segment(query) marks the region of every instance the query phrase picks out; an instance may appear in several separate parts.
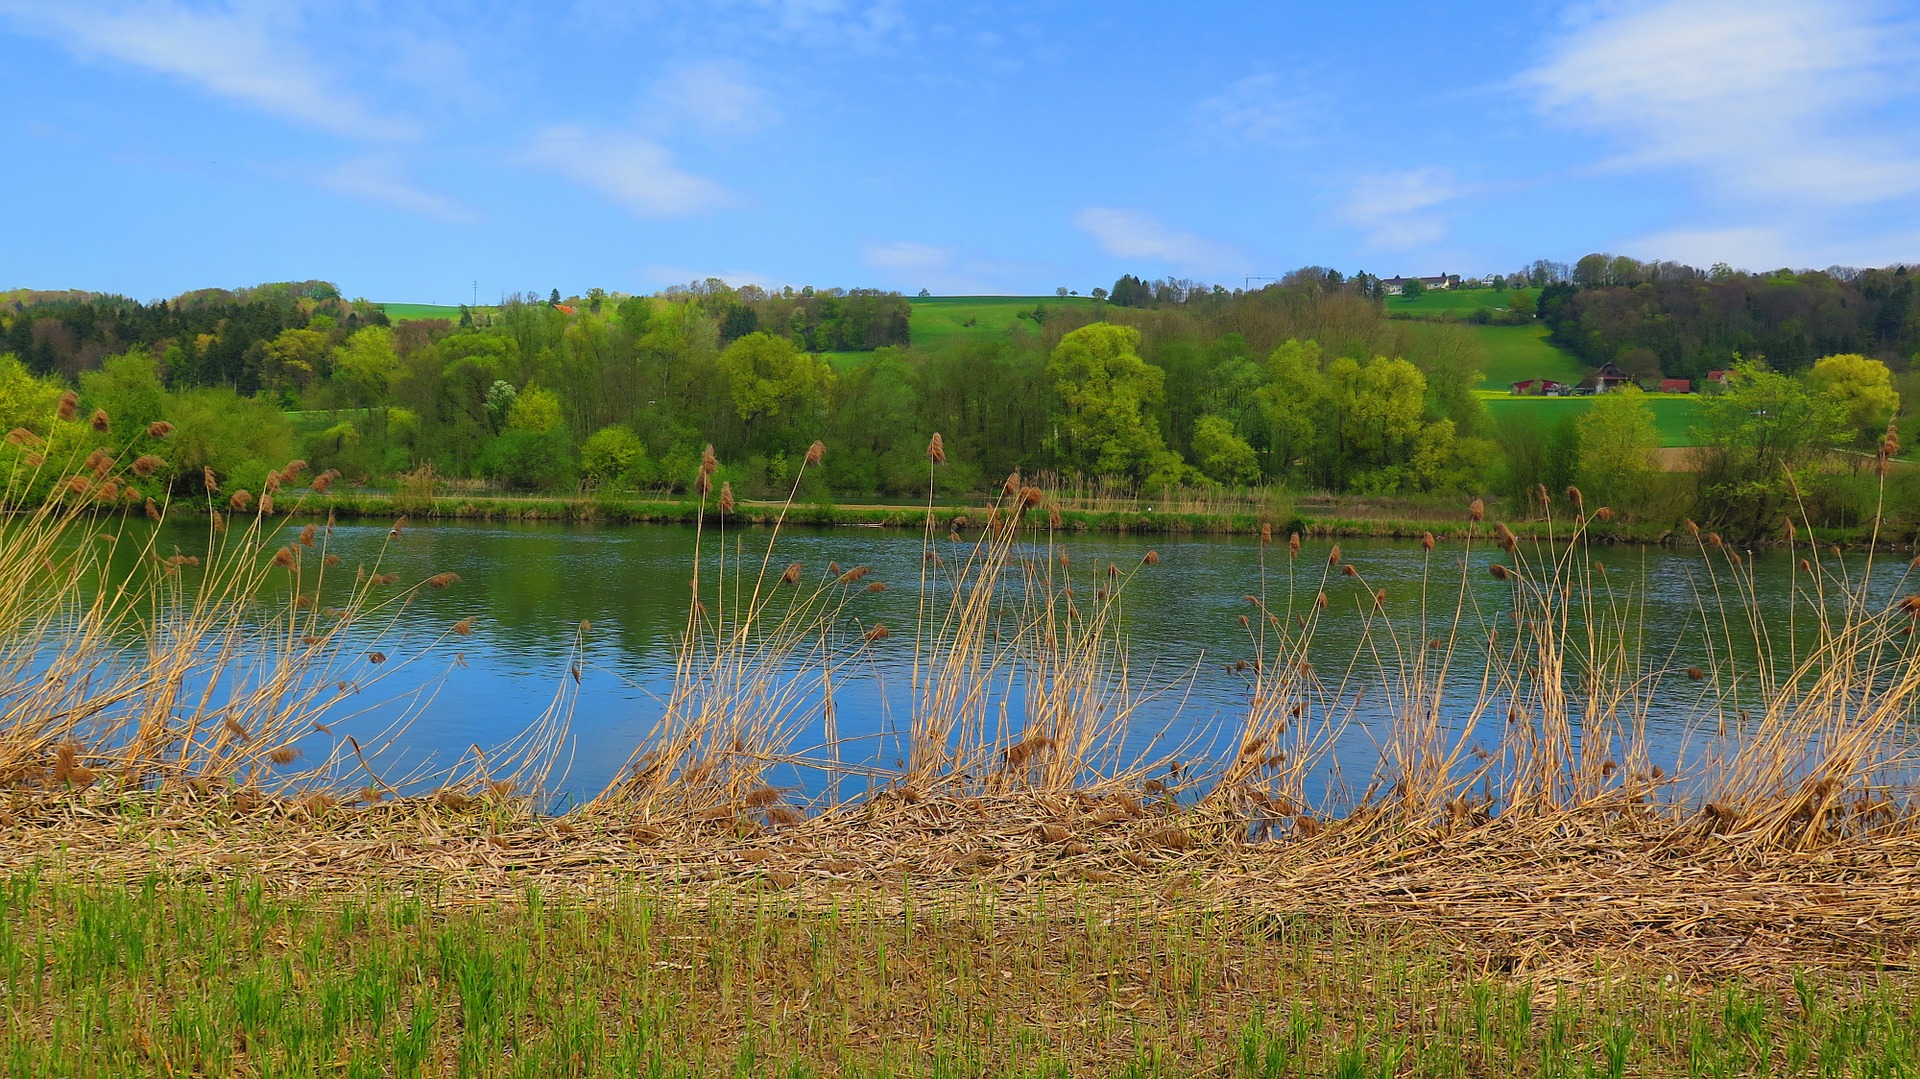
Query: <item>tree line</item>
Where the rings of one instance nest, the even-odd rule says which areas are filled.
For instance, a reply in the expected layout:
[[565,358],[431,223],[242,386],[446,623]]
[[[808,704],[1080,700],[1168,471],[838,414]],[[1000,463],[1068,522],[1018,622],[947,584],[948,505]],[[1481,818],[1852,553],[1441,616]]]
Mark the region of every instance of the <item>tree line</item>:
[[[1743,356],[1727,393],[1701,405],[1705,465],[1687,475],[1664,471],[1652,411],[1637,393],[1602,398],[1578,418],[1547,422],[1527,408],[1490,413],[1476,394],[1486,353],[1471,327],[1388,319],[1372,279],[1309,267],[1256,291],[1156,281],[1145,307],[1098,302],[1050,307],[1006,332],[914,345],[906,299],[864,290],[762,290],[705,282],[651,296],[514,297],[478,317],[390,322],[378,307],[311,283],[142,305],[120,298],[59,296],[0,308],[0,426],[31,429],[68,388],[126,432],[163,419],[177,429],[157,482],[177,495],[259,483],[290,454],[374,486],[421,469],[521,490],[684,493],[708,444],[742,496],[785,492],[809,443],[823,438],[834,451],[809,476],[806,498],[898,497],[925,493],[927,436],[942,431],[951,464],[935,474],[947,493],[985,489],[1014,469],[1102,477],[1150,491],[1169,486],[1284,485],[1303,490],[1439,498],[1506,497],[1520,513],[1547,492],[1578,484],[1628,518],[1675,521],[1689,515],[1735,530],[1761,528],[1795,481],[1827,521],[1853,520],[1867,497],[1860,477],[1901,403],[1892,368],[1871,354],[1832,352],[1796,371]],[[1567,295],[1646,286],[1563,282]],[[71,447],[95,437],[75,429]]]

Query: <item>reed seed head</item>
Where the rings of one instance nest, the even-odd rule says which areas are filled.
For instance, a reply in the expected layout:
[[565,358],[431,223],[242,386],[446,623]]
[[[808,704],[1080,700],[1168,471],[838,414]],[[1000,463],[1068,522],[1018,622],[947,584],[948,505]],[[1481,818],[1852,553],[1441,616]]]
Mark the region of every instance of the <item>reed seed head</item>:
[[865,640],[869,642],[877,642],[886,639],[889,635],[888,629],[882,624],[877,623],[863,634]]
[[1328,558],[1328,566],[1340,565],[1342,554],[1339,544],[1335,544],[1331,549]]
[[1584,498],[1582,493],[1577,486],[1569,485],[1566,490],[1566,497],[1578,507],[1584,507]]
[[805,466],[810,467],[820,464],[823,459],[825,450],[824,441],[816,440],[809,445],[803,459]]
[[274,764],[280,766],[289,765],[300,756],[300,752],[297,748],[289,746],[282,746],[269,753],[267,758]]
[[131,467],[133,472],[138,476],[145,478],[166,467],[166,462],[160,457],[149,454],[142,455],[136,459]]
[[1485,505],[1483,500],[1476,498],[1470,503],[1469,510],[1469,517],[1470,521],[1476,522],[1483,521],[1485,514]]
[[425,583],[430,587],[437,589],[444,589],[461,580],[459,574],[449,571],[434,574],[426,579]]
[[89,477],[82,475],[75,475],[68,478],[65,485],[69,492],[76,495],[86,495],[91,491],[93,484]]
[[1003,497],[1014,497],[1020,494],[1022,487],[1020,475],[1017,470],[1010,474],[1003,483],[1002,490]]
[[1351,564],[1346,564],[1341,567],[1342,575],[1349,577],[1357,577],[1357,569]]
[[284,480],[293,480],[303,474],[311,466],[303,459],[295,459],[288,462],[282,470]]
[[1141,558],[1144,565],[1156,565],[1161,560],[1157,550],[1150,550]]
[[1612,521],[1616,515],[1614,510],[1608,506],[1603,506],[1596,509],[1593,516],[1594,520],[1604,523]]
[[147,426],[147,435],[154,439],[166,439],[172,432],[175,426],[164,420],[155,420]]
[[4,440],[11,445],[32,447],[42,445],[44,440],[34,433],[24,428],[16,427],[9,431]]
[[298,543],[302,546],[311,548],[315,546],[315,538],[317,531],[317,526],[313,524],[308,524],[299,532]]
[[454,633],[460,636],[469,636],[472,632],[474,621],[473,617],[466,617],[459,620],[454,623],[451,628]]
[[366,652],[366,658],[373,664],[381,664],[385,662],[388,657],[383,652],[375,651]]
[[724,515],[732,512],[736,504],[730,481],[725,481],[722,485],[719,500],[719,511]]
[[1288,546],[1290,557],[1296,557],[1300,554],[1301,548],[1301,537],[1298,532],[1290,533]]
[[884,582],[876,581],[866,584],[866,591],[870,593],[876,593],[886,591],[888,587]]
[[157,522],[161,520],[162,516],[157,505],[153,499],[149,498],[145,500],[144,509],[146,516],[152,520]]
[[78,395],[76,391],[68,390],[60,397],[57,409],[57,415],[60,420],[71,421],[77,417]]
[[1431,531],[1425,531],[1422,535],[1421,543],[1423,550],[1429,552],[1433,550],[1436,544],[1436,539]]
[[1689,667],[1686,672],[1689,679],[1695,681],[1702,681],[1705,677],[1705,673],[1700,667]]
[[334,481],[340,474],[336,471],[330,469],[316,476],[309,486],[316,493],[326,493]]
[[114,463],[111,455],[104,448],[95,448],[87,458],[83,464],[99,478],[104,478],[111,469]]
[[802,563],[794,562],[787,566],[781,577],[781,583],[793,586],[799,582],[802,571]]
[[935,432],[929,441],[927,453],[931,462],[936,465],[944,464],[948,461],[941,433]]
[[252,501],[252,495],[246,489],[242,488],[233,492],[228,501],[229,507],[236,511],[244,511],[248,509]]
[[45,460],[44,455],[37,452],[29,452],[22,457],[29,467],[37,468],[44,464]]
[[270,495],[263,495],[259,500],[259,509],[262,514],[271,515],[274,513],[274,498]]
[[323,557],[323,566],[331,567],[339,565],[341,560],[338,555],[329,553]]
[[290,570],[296,566],[298,559],[294,547],[283,547],[276,550],[272,560],[273,564]]
[[1490,574],[1498,581],[1509,581],[1511,574],[1506,566],[1496,563],[1489,567]]

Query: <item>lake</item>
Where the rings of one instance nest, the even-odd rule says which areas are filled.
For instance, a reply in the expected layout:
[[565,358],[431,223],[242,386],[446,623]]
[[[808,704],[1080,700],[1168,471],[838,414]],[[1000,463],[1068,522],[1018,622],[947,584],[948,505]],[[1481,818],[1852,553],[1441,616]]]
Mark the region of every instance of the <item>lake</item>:
[[[340,523],[327,544],[346,566],[375,564],[409,584],[439,572],[460,575],[446,590],[420,589],[382,634],[355,643],[388,656],[380,683],[366,687],[330,736],[374,732],[405,714],[409,722],[378,765],[395,776],[507,742],[548,709],[558,691],[575,692],[564,768],[551,784],[558,806],[589,798],[613,778],[661,713],[685,621],[696,535],[692,527],[453,523],[410,525],[395,539],[383,523]],[[1271,610],[1307,611],[1326,573],[1327,604],[1308,652],[1329,699],[1349,702],[1353,716],[1316,788],[1357,792],[1373,773],[1393,702],[1380,668],[1399,669],[1373,608],[1372,590],[1382,590],[1403,651],[1446,633],[1460,589],[1462,547],[1443,543],[1429,557],[1418,543],[1342,540],[1343,563],[1360,571],[1351,579],[1328,567],[1329,540],[1306,542],[1289,585],[1285,543],[1264,547],[1255,539],[1084,535],[1063,540],[1082,599],[1104,584],[1108,563],[1131,572],[1119,621],[1127,647],[1129,682],[1144,699],[1132,717],[1129,749],[1143,751],[1156,745],[1203,757],[1247,710],[1250,674],[1237,668],[1260,658],[1240,617],[1253,610],[1244,597],[1264,592]],[[1644,712],[1656,757],[1679,754],[1691,721],[1714,706],[1714,682],[1694,683],[1678,672],[1713,665],[1716,654],[1751,652],[1751,633],[1736,621],[1749,605],[1769,612],[1764,621],[1792,638],[1785,620],[1793,562],[1784,554],[1761,556],[1753,566],[1753,601],[1727,602],[1732,633],[1722,628],[1706,561],[1698,551],[1595,546],[1597,588],[1639,608],[1644,668],[1668,671]],[[830,563],[866,566],[887,591],[854,590],[845,616],[863,626],[881,622],[895,631],[836,681],[835,706],[844,757],[887,769],[903,755],[895,730],[910,710],[912,639],[923,544],[917,534],[866,529],[789,530],[780,534],[772,572],[796,560],[816,579]],[[1488,542],[1471,552],[1459,645],[1441,712],[1457,723],[1471,715],[1484,658],[1488,629],[1512,625],[1512,586],[1492,579],[1488,566],[1511,561]],[[183,519],[164,526],[163,542],[191,552],[205,547],[205,524]],[[744,528],[723,540],[755,569],[770,531]],[[797,750],[822,742],[818,704],[800,708]],[[801,768],[775,778],[817,794],[825,778]],[[1503,719],[1496,707],[1480,718],[1476,738],[1491,748]],[[1702,608],[1713,610],[1720,643],[1710,650],[1700,630]],[[722,539],[710,528],[704,537],[707,581]],[[1423,565],[1431,575],[1424,626],[1419,611]],[[577,658],[572,647],[581,621],[591,623]],[[471,636],[450,636],[448,627],[471,618]],[[950,561],[964,550],[942,538],[937,544]],[[1730,587],[1723,556],[1717,583]]]

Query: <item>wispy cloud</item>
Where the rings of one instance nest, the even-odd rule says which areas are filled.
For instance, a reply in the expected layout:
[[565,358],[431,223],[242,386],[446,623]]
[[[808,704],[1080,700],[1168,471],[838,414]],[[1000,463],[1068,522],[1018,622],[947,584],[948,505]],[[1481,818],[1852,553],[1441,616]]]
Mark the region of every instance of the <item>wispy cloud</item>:
[[1108,255],[1118,258],[1148,260],[1169,263],[1191,272],[1227,273],[1243,270],[1247,264],[1246,256],[1231,247],[1172,227],[1145,213],[1124,209],[1093,207],[1081,211],[1074,217],[1074,225],[1094,239]]
[[76,2],[42,3],[29,0],[0,0],[0,9],[20,30],[54,39],[83,59],[116,62],[185,81],[219,97],[338,134],[383,139],[405,138],[415,133],[412,124],[375,113],[328,77],[297,43],[297,17],[283,5],[234,5],[200,9],[164,0],[135,5]]
[[1367,247],[1379,250],[1399,251],[1429,246],[1445,238],[1449,225],[1440,207],[1470,193],[1471,189],[1457,182],[1451,171],[1433,166],[1404,171],[1380,173],[1355,179],[1336,216],[1341,221],[1362,231]]
[[[1522,74],[1520,83],[1535,93],[1542,116],[1613,137],[1621,151],[1606,163],[1620,169],[1681,168],[1696,172],[1718,193],[1736,197],[1832,206],[1868,204],[1920,191],[1920,156],[1914,152],[1912,63],[1919,56],[1912,22],[1876,18],[1877,6],[1831,0],[1665,0],[1631,7],[1586,22],[1560,39],[1541,63]],[[1902,102],[1897,118],[1887,106]]]
[[682,65],[669,71],[655,82],[651,91],[649,112],[704,134],[730,136],[750,134],[778,121],[778,114],[764,92],[739,66],[718,62]]
[[1219,137],[1258,142],[1289,134],[1298,134],[1304,121],[1312,110],[1308,95],[1291,88],[1275,74],[1252,75],[1231,83],[1219,94],[1204,99],[1195,107],[1195,117],[1201,127]]
[[1920,227],[1836,235],[1833,230],[1795,221],[1786,223],[1678,229],[1655,232],[1626,239],[1619,247],[1645,257],[1674,260],[1701,267],[1724,261],[1737,269],[1764,271],[1782,268],[1822,268],[1835,265],[1878,266],[1914,262],[1920,247]]
[[348,161],[324,170],[312,177],[319,186],[339,194],[392,207],[447,223],[467,223],[477,220],[477,215],[466,207],[446,197],[417,186],[408,179],[397,162],[387,157],[366,157]]
[[1022,260],[998,258],[957,248],[914,241],[870,242],[861,247],[860,263],[875,271],[884,286],[911,291],[926,288],[938,294],[953,295],[1012,294],[1033,289],[1033,282],[1058,275],[1059,268]]
[[579,126],[551,126],[536,133],[523,156],[527,162],[550,170],[598,192],[642,218],[677,218],[694,216],[732,203],[732,195],[720,184],[679,167],[670,151],[656,142],[629,134],[593,131]]

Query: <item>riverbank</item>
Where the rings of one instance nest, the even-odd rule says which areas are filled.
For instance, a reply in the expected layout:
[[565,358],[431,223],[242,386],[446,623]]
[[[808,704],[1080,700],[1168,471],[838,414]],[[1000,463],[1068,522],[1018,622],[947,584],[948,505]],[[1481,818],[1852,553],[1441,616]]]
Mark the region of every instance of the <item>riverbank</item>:
[[[1488,536],[1489,524],[1472,522],[1466,506],[1408,505],[1389,500],[1310,495],[1284,512],[1196,513],[1119,510],[1058,509],[1058,530],[1065,532],[1145,535],[1282,536],[1419,540],[1429,535],[1442,541]],[[587,524],[694,524],[704,513],[700,502],[686,499],[622,499],[456,494],[423,498],[347,491],[306,497],[281,509],[291,516],[384,520],[406,517],[418,520],[536,522]],[[809,527],[874,528],[919,531],[926,527],[926,506],[759,502],[742,500],[724,520],[763,528],[779,522]],[[1584,535],[1591,544],[1694,545],[1692,534],[1660,522],[1588,521]],[[983,524],[993,511],[984,495],[976,501],[937,503],[934,518],[941,529]],[[1507,520],[1514,535],[1544,539],[1569,533],[1571,521]],[[1821,530],[1821,540],[1845,547],[1865,546],[1873,534],[1867,527]],[[1896,549],[1912,545],[1913,537],[1883,534],[1879,544]],[[711,500],[703,509],[708,524],[719,524],[723,516]],[[1748,544],[1763,549],[1769,540]]]
[[1393,837],[1354,821],[1285,842],[1245,843],[1217,817],[1033,797],[879,801],[771,828],[740,819],[536,817],[505,802],[457,808],[430,799],[356,807],[265,799],[243,790],[197,797],[87,795],[45,802],[13,799],[0,835],[0,974],[11,989],[5,1032],[9,1073],[1043,1076],[1610,1075],[1893,1074],[1920,1051],[1920,980],[1914,970],[1920,841],[1903,817],[1887,831],[1806,850],[1738,851],[1683,818],[1588,813]]

